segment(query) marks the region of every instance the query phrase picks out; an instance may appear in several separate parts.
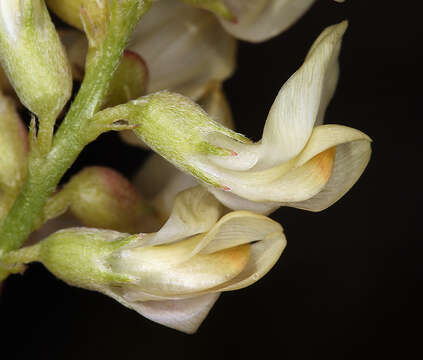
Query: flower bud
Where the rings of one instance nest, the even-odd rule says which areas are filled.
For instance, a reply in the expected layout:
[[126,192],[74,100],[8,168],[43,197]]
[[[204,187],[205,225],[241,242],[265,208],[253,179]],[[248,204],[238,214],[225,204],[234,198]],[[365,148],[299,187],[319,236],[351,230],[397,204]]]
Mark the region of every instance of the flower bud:
[[84,32],[84,25],[81,19],[81,10],[88,14],[93,25],[96,26],[106,21],[107,10],[108,2],[103,0],[98,0],[94,1],[90,0],[46,0],[47,6],[59,17],[64,21]]
[[72,80],[70,68],[65,53],[49,14],[43,0],[24,0],[18,1],[0,0],[0,61],[10,81],[22,103],[41,119],[46,118],[53,122],[71,95],[72,85]]
[[50,200],[46,207],[44,220],[60,215],[69,208],[72,214],[82,221],[83,225],[101,228],[110,229],[130,233],[149,230],[154,230],[158,225],[154,212],[148,205],[144,203],[130,182],[125,178],[114,170],[104,167],[88,167],[77,174]]
[[142,57],[136,53],[125,49],[119,65],[114,73],[110,83],[107,95],[106,95],[103,107],[110,107],[125,103],[129,101],[140,97],[145,94],[148,82],[148,71],[147,66]]
[[135,17],[130,21],[135,20],[134,26],[151,5],[151,0],[57,0],[46,0],[47,4],[51,10],[55,12],[61,19],[80,30],[85,32],[91,46],[96,47],[100,45],[106,33],[110,29],[109,26],[112,21],[118,27],[111,31],[115,32],[122,28],[122,21],[125,22],[130,19],[123,15],[126,11],[128,15]]
[[15,191],[22,185],[26,174],[26,165],[28,149],[28,141],[27,132],[25,127],[16,111],[15,106],[12,100],[4,96],[0,90],[0,189]]
[[60,29],[58,33],[66,51],[67,57],[69,61],[71,67],[73,79],[81,82],[83,79],[85,71],[85,64],[89,46],[88,45],[88,41],[85,35],[79,31],[74,29]]

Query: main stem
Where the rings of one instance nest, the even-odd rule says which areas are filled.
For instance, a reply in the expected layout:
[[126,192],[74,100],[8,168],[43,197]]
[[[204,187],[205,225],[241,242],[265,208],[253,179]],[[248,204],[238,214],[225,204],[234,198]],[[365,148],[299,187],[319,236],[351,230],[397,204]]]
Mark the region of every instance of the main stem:
[[[35,223],[42,211],[47,201],[48,197],[52,194],[60,180],[66,171],[73,163],[88,141],[85,126],[99,109],[106,94],[112,76],[119,63],[124,48],[136,24],[141,16],[132,15],[130,11],[125,12],[127,19],[115,19],[123,13],[118,11],[114,19],[112,13],[110,23],[115,25],[109,27],[104,39],[98,47],[90,50],[89,59],[87,63],[86,74],[78,94],[69,111],[57,132],[51,150],[42,159],[31,159],[27,178],[23,188],[9,212],[2,220],[0,224],[0,256],[8,251],[19,248],[24,242],[32,231]],[[0,272],[0,281],[8,274]]]

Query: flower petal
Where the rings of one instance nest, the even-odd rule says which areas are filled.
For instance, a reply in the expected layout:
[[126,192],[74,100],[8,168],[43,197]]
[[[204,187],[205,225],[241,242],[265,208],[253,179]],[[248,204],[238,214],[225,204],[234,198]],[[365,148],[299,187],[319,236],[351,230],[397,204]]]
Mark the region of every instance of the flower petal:
[[155,245],[169,243],[183,239],[193,235],[208,231],[217,221],[221,215],[223,209],[217,199],[204,188],[199,185],[183,191],[176,196],[171,215],[165,224],[155,236],[148,243],[148,245]]
[[133,38],[130,44],[130,49],[139,53],[146,61],[151,74],[149,88],[150,92],[167,89],[183,94],[196,100],[203,95],[207,88],[208,83],[212,80],[223,80],[232,74],[234,68],[236,41],[221,28],[215,16],[208,12],[184,4],[178,1],[170,0],[161,0],[155,4],[136,27]]
[[[286,184],[291,183],[291,190],[296,189],[295,193],[298,199],[305,194],[311,197],[307,200],[301,200],[285,202],[257,202],[244,199],[234,194],[210,187],[209,189],[223,205],[234,210],[242,208],[262,214],[269,214],[279,206],[289,206],[314,211],[320,211],[326,208],[338,200],[349,190],[362,174],[369,160],[371,152],[370,145],[371,139],[365,134],[355,129],[339,125],[322,125],[314,128],[311,136],[305,148],[292,162],[292,166],[287,174],[280,179]],[[336,148],[335,158],[322,155],[326,150]],[[255,177],[259,178],[258,172]],[[314,191],[315,195],[311,195]]]
[[277,35],[285,30],[295,22],[312,4],[315,0],[226,0],[227,5],[238,22],[232,22],[221,20],[223,27],[234,36],[240,39],[253,42],[258,42],[267,40]]
[[320,211],[325,209],[341,198],[357,181],[364,171],[370,159],[371,151],[370,141],[366,140],[357,140],[339,145],[336,149],[336,153],[335,162],[331,177],[326,185],[319,193],[307,200],[300,202],[281,204],[285,206],[291,206],[307,210],[316,211]]
[[131,308],[147,318],[162,325],[190,334],[195,333],[217,300],[220,294],[218,293],[212,293],[186,299],[176,300],[137,302],[129,303],[123,300],[116,299],[126,306]]
[[[330,102],[333,96],[337,86],[339,75],[339,60],[338,56],[333,56],[331,60],[328,65],[325,76],[321,97],[319,112],[315,121],[315,125],[321,125],[323,122],[326,109]],[[306,60],[311,57],[312,57],[315,50],[322,42],[324,42],[331,30],[330,26],[324,30],[319,36],[313,44],[308,53],[306,57]]]
[[[289,162],[266,170],[255,172],[247,172],[225,171],[220,180],[224,184],[237,195],[252,201],[267,202],[276,202],[299,201],[305,200],[319,192],[324,187],[330,176],[333,165],[334,153],[328,150],[317,155],[300,167],[294,167],[295,161]],[[217,189],[212,192],[217,193]]]
[[212,230],[204,237],[203,242],[207,242],[207,245],[201,249],[200,254],[209,254],[236,246],[263,240],[270,234],[277,233],[284,233],[280,224],[267,217],[246,211],[235,211],[237,212],[232,212],[222,217]]
[[220,292],[240,289],[248,286],[254,283],[263,277],[275,264],[281,255],[286,245],[286,239],[283,233],[272,233],[264,240],[251,245],[250,256],[249,262],[244,269],[239,275],[222,286],[217,287],[213,290]]
[[306,146],[296,159],[296,166],[301,166],[318,154],[330,148],[346,143],[359,140],[364,140],[371,143],[371,139],[367,135],[360,131],[346,126],[330,124],[331,125],[324,125],[316,127],[313,130],[309,140]]
[[233,247],[210,254],[198,254],[192,256],[194,250],[205,235],[198,235],[189,239],[170,244],[158,246],[147,246],[124,250],[111,261],[111,267],[113,271],[123,273],[139,279],[139,285],[143,292],[155,295],[166,296],[190,294],[207,290],[232,279],[242,271],[248,262],[250,246],[249,244]]
[[249,200],[241,197],[228,191],[223,191],[220,189],[211,186],[207,188],[223,205],[230,209],[235,210],[245,210],[261,214],[267,215],[271,213],[277,209],[280,205],[275,202],[258,202]]
[[263,154],[261,165],[263,167],[273,166],[289,160],[296,156],[302,150],[309,138],[319,113],[325,81],[328,73],[333,72],[333,65],[339,55],[342,37],[347,27],[347,21],[325,29],[313,45],[303,65],[282,87],[270,111],[264,128],[262,140]]

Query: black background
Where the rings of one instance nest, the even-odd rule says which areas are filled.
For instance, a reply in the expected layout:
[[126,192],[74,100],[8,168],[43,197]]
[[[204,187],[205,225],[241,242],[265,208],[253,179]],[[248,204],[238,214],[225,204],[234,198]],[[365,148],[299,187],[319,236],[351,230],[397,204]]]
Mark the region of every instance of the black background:
[[[374,140],[372,159],[365,173],[351,191],[335,205],[321,213],[311,213],[289,208],[281,208],[271,216],[284,226],[289,244],[278,263],[266,277],[251,287],[222,295],[196,335],[185,335],[151,322],[102,295],[71,287],[56,279],[40,265],[31,265],[24,276],[14,275],[6,281],[0,301],[1,352],[10,354],[8,359],[144,359],[157,358],[198,359],[212,357],[223,359],[283,358],[292,359],[312,359],[320,357],[343,359],[382,358],[392,354],[404,359],[422,357],[421,350],[417,346],[421,336],[421,315],[418,288],[422,279],[421,254],[421,231],[417,208],[421,201],[421,150],[420,145],[423,98],[421,70],[423,56],[421,36],[423,32],[417,1],[400,2],[392,1],[349,0],[343,5],[328,0],[316,2],[309,12],[288,31],[272,40],[261,44],[240,43],[237,72],[225,84],[239,132],[259,140],[267,113],[280,87],[301,64],[310,45],[324,27],[347,18],[350,22],[341,54],[341,76],[338,89],[327,113],[326,122],[347,125],[364,131]],[[85,149],[73,172],[90,163],[111,166],[130,177],[144,161],[146,153],[121,143],[115,134],[107,134]]]

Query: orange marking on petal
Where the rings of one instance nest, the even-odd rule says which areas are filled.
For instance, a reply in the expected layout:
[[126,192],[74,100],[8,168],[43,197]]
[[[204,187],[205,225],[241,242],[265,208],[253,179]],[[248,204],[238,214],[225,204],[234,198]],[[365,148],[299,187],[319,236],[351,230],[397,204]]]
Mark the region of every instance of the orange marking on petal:
[[328,180],[331,176],[334,165],[336,152],[336,148],[335,147],[331,147],[315,156],[312,160],[315,164],[324,180]]

